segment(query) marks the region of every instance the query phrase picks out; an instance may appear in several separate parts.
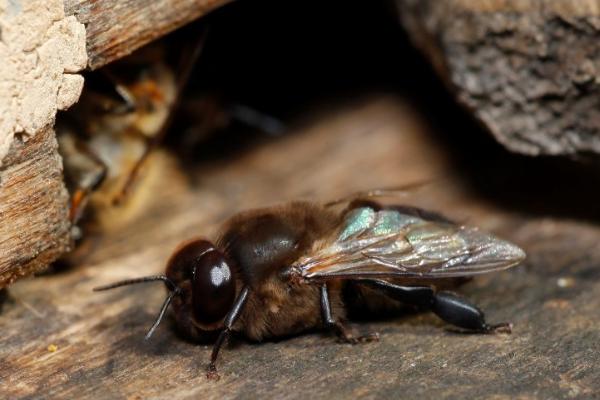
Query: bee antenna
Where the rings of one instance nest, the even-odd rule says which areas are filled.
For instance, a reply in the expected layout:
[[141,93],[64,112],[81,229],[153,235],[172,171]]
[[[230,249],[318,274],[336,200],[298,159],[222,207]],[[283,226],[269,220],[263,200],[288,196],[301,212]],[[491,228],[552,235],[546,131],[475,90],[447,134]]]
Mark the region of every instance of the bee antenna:
[[166,312],[174,297],[178,295],[181,295],[182,291],[171,279],[164,275],[156,275],[154,276],[150,276],[120,281],[110,284],[93,288],[94,291],[102,291],[124,286],[148,282],[161,281],[165,282],[171,291],[163,303],[163,304],[157,318],[145,337],[147,341],[152,335],[162,320]]
[[150,339],[156,329],[159,325],[163,318],[173,298],[177,295],[181,295],[181,289],[177,287],[168,295],[163,304],[157,318],[154,323],[145,336],[145,340]]
[[141,283],[151,282],[156,281],[162,281],[166,283],[171,291],[177,291],[178,287],[171,279],[164,275],[157,275],[153,276],[150,276],[120,281],[110,284],[93,288],[93,291],[103,291],[108,290],[119,287],[124,286]]

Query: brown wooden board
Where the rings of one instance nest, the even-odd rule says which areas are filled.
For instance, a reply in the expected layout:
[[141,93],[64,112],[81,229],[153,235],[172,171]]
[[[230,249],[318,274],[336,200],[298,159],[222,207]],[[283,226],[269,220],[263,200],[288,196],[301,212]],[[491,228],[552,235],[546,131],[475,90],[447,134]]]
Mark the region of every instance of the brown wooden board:
[[[597,398],[600,388],[600,299],[600,259],[598,214],[590,204],[597,204],[598,193],[581,183],[597,176],[588,171],[563,173],[553,164],[538,163],[534,169],[528,161],[480,146],[481,157],[470,148],[461,150],[459,129],[473,129],[439,120],[448,141],[430,135],[431,126],[401,99],[380,96],[331,110],[297,126],[288,136],[214,162],[185,167],[164,153],[156,153],[147,166],[139,196],[146,199],[139,214],[95,241],[87,257],[72,269],[15,283],[1,313],[0,392],[4,398],[140,399],[145,398],[195,399],[250,398],[440,398],[544,399]],[[529,254],[526,263],[511,270],[475,279],[462,288],[462,292],[486,310],[490,322],[513,321],[513,335],[468,335],[454,332],[429,313],[355,325],[358,330],[381,332],[381,342],[355,346],[339,344],[330,336],[315,333],[259,345],[238,340],[223,350],[219,363],[222,378],[219,382],[207,381],[204,372],[211,348],[180,340],[170,323],[164,323],[149,342],[142,340],[166,294],[160,283],[95,294],[92,288],[115,280],[160,272],[173,248],[183,239],[211,233],[224,218],[239,210],[300,197],[331,199],[361,189],[395,185],[433,177],[438,180],[400,201],[444,212],[454,219],[479,226],[520,244]],[[463,161],[475,158],[479,164],[470,167]]]
[[88,64],[91,69],[96,69],[110,62],[121,58],[131,53],[138,48],[206,14],[231,0],[125,0],[96,1],[92,0],[65,0],[65,14],[70,15],[75,15],[79,21],[86,25]]
[[70,225],[68,221],[68,195],[62,179],[62,161],[58,155],[56,138],[52,128],[47,127],[26,142],[19,139],[14,140],[0,170],[0,288],[5,287],[17,279],[45,269],[47,265],[68,250],[70,242]]

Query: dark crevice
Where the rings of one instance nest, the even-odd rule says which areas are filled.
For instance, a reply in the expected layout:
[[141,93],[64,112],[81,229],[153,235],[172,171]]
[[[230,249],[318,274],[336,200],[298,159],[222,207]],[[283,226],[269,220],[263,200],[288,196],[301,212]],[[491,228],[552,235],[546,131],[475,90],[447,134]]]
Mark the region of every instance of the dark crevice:
[[[264,0],[255,2],[241,2],[211,15],[211,39],[193,84],[194,88],[218,87],[226,96],[288,121],[314,111],[315,106],[376,92],[394,93],[412,102],[429,123],[432,139],[442,145],[451,156],[455,168],[472,190],[504,207],[523,213],[600,220],[599,193],[600,171],[597,158],[590,155],[571,157],[532,157],[512,153],[501,146],[471,112],[459,104],[422,54],[414,48],[400,24],[392,1],[345,1],[319,2],[293,1],[282,4],[273,0]],[[231,150],[231,138],[220,134],[206,149],[211,152],[221,144],[225,154]]]
[[[310,119],[333,105],[339,105],[374,94],[392,94],[410,101],[429,124],[431,139],[443,147],[451,158],[453,167],[473,191],[505,208],[534,215],[548,215],[600,221],[600,171],[597,158],[586,155],[576,157],[532,157],[511,153],[500,145],[479,121],[464,107],[460,105],[420,52],[414,48],[400,24],[393,1],[293,1],[258,0],[251,2],[234,2],[199,21],[210,28],[205,48],[193,72],[185,93],[188,100],[200,94],[211,96],[224,108],[241,105],[278,119],[287,125]],[[190,126],[189,115],[178,115],[167,138],[168,145],[178,153],[185,170],[202,163],[231,160],[252,147],[281,138],[235,122],[227,128],[220,128],[191,147],[181,145]],[[190,38],[190,31],[182,30],[164,39],[179,43]],[[549,94],[545,98],[549,101],[555,98]]]

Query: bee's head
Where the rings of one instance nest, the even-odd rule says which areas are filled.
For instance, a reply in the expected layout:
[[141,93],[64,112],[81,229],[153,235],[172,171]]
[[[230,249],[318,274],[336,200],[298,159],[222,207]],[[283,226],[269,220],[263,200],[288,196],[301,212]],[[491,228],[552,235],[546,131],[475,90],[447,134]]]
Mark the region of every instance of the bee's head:
[[166,276],[182,289],[182,302],[191,308],[193,321],[197,327],[206,330],[214,329],[219,326],[233,305],[236,293],[236,285],[232,261],[227,255],[220,251],[209,241],[199,239],[187,243],[181,246],[176,250],[167,263]]
[[177,323],[184,331],[202,341],[209,340],[214,332],[222,327],[224,319],[233,306],[236,294],[236,285],[232,261],[227,255],[220,251],[211,242],[201,239],[197,239],[184,244],[177,249],[168,261],[165,275],[151,276],[122,281],[93,289],[97,291],[106,290],[126,285],[159,280],[165,282],[169,293],[154,324],[147,334],[146,339],[150,337],[162,319],[169,305],[173,303]]

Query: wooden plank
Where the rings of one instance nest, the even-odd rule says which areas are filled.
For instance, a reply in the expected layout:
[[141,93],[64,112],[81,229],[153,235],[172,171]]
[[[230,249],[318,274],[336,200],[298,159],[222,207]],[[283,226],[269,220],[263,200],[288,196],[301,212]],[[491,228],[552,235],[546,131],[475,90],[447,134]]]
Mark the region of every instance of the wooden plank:
[[457,0],[396,0],[404,26],[413,42],[424,51],[451,89],[455,91],[457,99],[463,103],[483,122],[498,141],[512,151],[530,155],[551,154],[600,153],[600,87],[597,83],[600,78],[598,43],[600,28],[600,2],[596,0],[580,0],[573,2],[558,0],[497,0],[479,1]]
[[8,285],[20,277],[29,275],[43,269],[69,248],[68,195],[63,182],[62,173],[62,160],[58,154],[56,138],[52,127],[47,127],[25,143],[18,139],[14,140],[0,170],[0,289]]
[[86,25],[87,39],[88,64],[91,69],[96,69],[110,62],[126,56],[138,48],[192,21],[229,2],[230,0],[109,0],[102,1],[89,0],[65,0],[65,14],[70,15],[75,15],[78,20]]
[[62,0],[30,0],[5,3],[0,7],[0,137],[0,289],[18,278],[38,271],[61,255],[69,246],[68,200],[62,177],[62,161],[58,154],[53,126],[57,110],[64,110],[77,101],[83,86],[83,77],[76,73],[86,67],[85,28],[73,16],[65,17]]
[[[477,144],[481,154],[464,145],[455,132],[473,128],[446,120],[431,110],[421,119],[401,100],[384,97],[327,112],[288,136],[208,164],[183,167],[169,156],[158,152],[150,162],[140,187],[142,200],[136,217],[94,242],[89,255],[70,270],[15,283],[0,318],[3,342],[0,348],[0,389],[6,398],[171,398],[175,399],[272,398],[396,398],[408,393],[421,399],[461,398],[592,398],[600,391],[600,370],[596,364],[600,349],[600,268],[600,227],[589,222],[599,195],[588,183],[598,174],[583,171],[564,173],[564,165],[545,164],[536,170],[529,161]],[[160,272],[173,248],[182,240],[199,235],[210,235],[222,220],[236,211],[299,197],[329,199],[361,189],[393,185],[434,176],[439,180],[401,201],[444,212],[454,219],[474,224],[520,244],[528,253],[526,264],[506,272],[479,277],[460,290],[485,310],[491,322],[513,321],[513,335],[465,335],[454,332],[430,314],[403,316],[354,326],[363,331],[380,331],[381,342],[355,346],[338,344],[332,337],[316,333],[255,345],[241,340],[223,350],[219,363],[222,379],[218,382],[207,381],[204,374],[211,348],[183,341],[167,320],[150,341],[142,340],[165,296],[162,285],[137,286],[105,293],[92,293],[92,287],[119,279]],[[452,132],[445,143],[439,135],[434,143],[426,121],[432,118]]]

